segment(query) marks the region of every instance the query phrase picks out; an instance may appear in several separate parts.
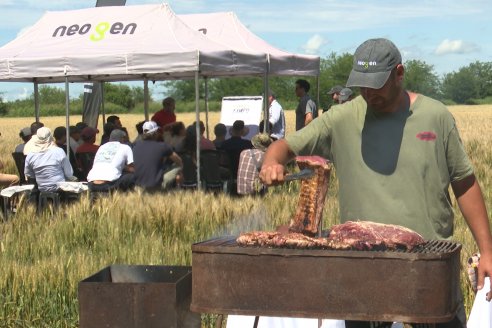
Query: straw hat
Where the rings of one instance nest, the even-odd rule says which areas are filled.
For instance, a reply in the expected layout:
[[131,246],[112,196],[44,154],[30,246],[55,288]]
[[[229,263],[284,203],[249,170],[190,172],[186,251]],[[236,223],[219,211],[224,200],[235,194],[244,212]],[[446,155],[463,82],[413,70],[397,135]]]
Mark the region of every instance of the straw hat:
[[261,134],[256,134],[251,140],[253,147],[257,149],[262,151],[266,151],[266,150],[273,141],[273,140],[269,135],[264,133],[259,133]]

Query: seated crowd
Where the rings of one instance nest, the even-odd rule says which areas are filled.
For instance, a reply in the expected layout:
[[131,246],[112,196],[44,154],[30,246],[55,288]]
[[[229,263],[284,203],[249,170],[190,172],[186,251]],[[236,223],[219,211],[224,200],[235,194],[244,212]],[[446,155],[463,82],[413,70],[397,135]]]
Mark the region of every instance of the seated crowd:
[[[23,153],[25,162],[24,173],[26,180],[37,185],[38,191],[58,191],[57,183],[64,181],[87,181],[90,190],[94,192],[103,192],[115,190],[131,190],[136,186],[150,192],[170,189],[181,186],[183,181],[193,179],[185,175],[192,174],[196,180],[197,152],[196,142],[199,140],[201,151],[212,151],[217,160],[213,165],[221,181],[232,181],[234,186],[232,193],[242,195],[263,192],[258,176],[265,150],[273,140],[266,134],[262,134],[263,123],[260,124],[260,133],[253,137],[251,141],[245,138],[249,131],[243,120],[236,120],[228,131],[225,124],[219,123],[214,128],[215,140],[212,141],[205,136],[205,126],[200,120],[198,130],[195,122],[186,128],[183,122],[176,122],[174,98],[166,98],[163,102],[163,108],[153,116],[157,121],[141,121],[136,126],[138,136],[130,143],[127,130],[123,127],[119,117],[114,115],[108,117],[104,125],[100,146],[96,144],[98,130],[82,122],[69,127],[68,135],[66,127],[60,126],[52,130],[39,122],[34,122],[31,126],[21,129],[19,135],[23,142],[15,148],[15,153]],[[0,185],[4,187],[27,183],[14,175],[0,174]],[[183,169],[183,156],[191,161],[191,172]],[[70,141],[67,147],[67,135]],[[204,162],[209,157],[204,155]],[[201,173],[206,176],[206,172]]]

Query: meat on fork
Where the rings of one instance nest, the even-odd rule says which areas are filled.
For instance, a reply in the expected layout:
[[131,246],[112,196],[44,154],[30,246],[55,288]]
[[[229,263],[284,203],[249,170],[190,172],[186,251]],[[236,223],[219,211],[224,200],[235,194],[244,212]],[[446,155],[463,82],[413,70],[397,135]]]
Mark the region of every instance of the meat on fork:
[[326,159],[318,156],[297,156],[296,161],[301,170],[307,168],[314,170],[315,174],[310,178],[301,180],[300,194],[295,214],[290,223],[289,231],[301,233],[313,236],[317,234],[319,229],[329,182],[331,169]]

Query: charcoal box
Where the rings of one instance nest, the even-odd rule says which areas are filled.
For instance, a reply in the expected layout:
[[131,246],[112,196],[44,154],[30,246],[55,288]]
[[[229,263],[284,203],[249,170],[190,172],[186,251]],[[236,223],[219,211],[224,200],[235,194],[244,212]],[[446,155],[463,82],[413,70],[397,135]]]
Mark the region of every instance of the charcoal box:
[[79,314],[79,328],[115,327],[122,328],[135,328],[140,327],[151,328],[155,327],[166,328],[191,328],[200,327],[200,314],[190,312],[192,272],[190,266],[158,266],[136,265],[111,265],[78,283]]

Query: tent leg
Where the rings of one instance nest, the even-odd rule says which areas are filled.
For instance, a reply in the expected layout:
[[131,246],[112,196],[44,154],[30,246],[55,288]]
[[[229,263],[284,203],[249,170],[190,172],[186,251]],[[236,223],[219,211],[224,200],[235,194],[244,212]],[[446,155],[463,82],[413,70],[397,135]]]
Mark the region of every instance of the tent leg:
[[199,73],[197,70],[195,73],[195,100],[196,122],[196,154],[197,176],[197,188],[201,190],[201,185],[200,164],[200,142],[201,136],[200,131],[200,127],[199,104]]
[[148,106],[149,108],[149,94],[148,81],[148,77],[144,78],[144,106],[145,120],[148,121],[149,119]]
[[40,118],[39,99],[38,83],[35,78],[34,81],[34,97],[35,115],[35,121],[38,122],[39,122]]
[[207,77],[204,77],[204,86],[205,108],[205,112],[206,118],[205,116],[206,124],[206,135],[207,139],[210,139],[209,132],[209,116],[208,118],[209,113],[208,94],[208,81]]
[[268,72],[265,72],[264,79],[264,100],[263,98],[264,104],[263,127],[264,134],[265,133],[270,134],[270,133],[267,122],[269,122],[269,85]]
[[69,127],[70,129],[69,112],[69,101],[70,103],[69,96],[69,85],[68,76],[65,76],[65,91],[66,97],[65,101],[66,117],[66,137],[67,157],[70,161],[70,134]]
[[101,104],[102,120],[102,128],[104,134],[104,125],[106,121],[105,112],[105,103],[104,86],[104,82],[99,83],[101,90]]

